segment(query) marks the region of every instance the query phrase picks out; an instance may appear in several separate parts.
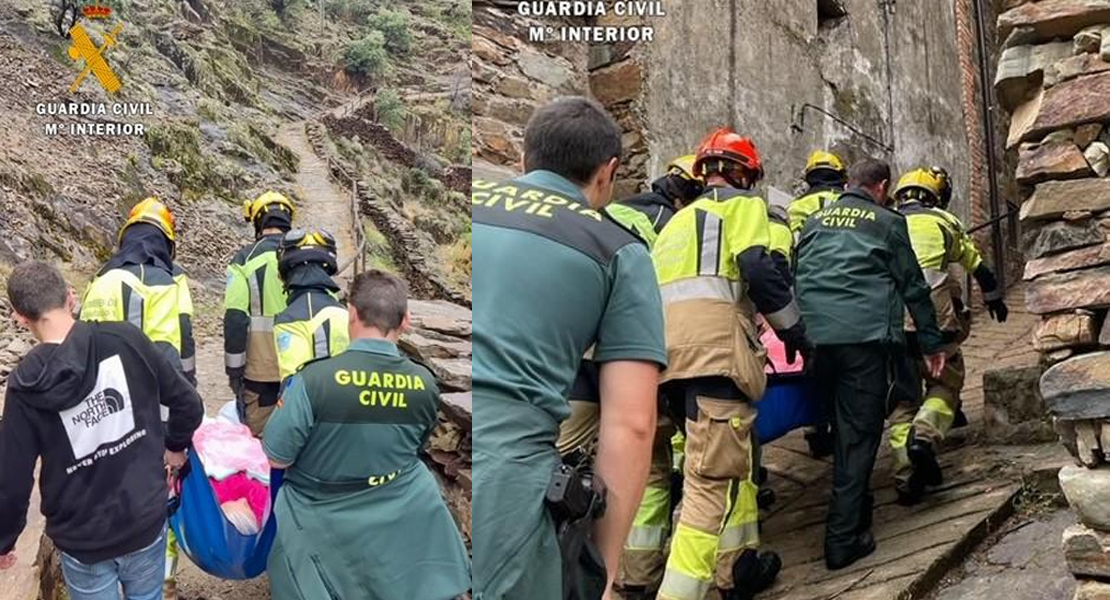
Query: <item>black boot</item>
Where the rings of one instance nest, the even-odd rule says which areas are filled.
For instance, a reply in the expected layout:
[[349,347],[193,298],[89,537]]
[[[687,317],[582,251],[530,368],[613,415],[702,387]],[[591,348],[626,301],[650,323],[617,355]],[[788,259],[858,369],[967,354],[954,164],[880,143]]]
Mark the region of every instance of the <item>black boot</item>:
[[819,424],[812,430],[806,432],[804,436],[807,442],[811,456],[815,458],[823,458],[829,456],[833,453],[835,440],[830,425],[826,424]]
[[870,530],[857,535],[850,544],[834,547],[826,545],[825,551],[826,565],[829,570],[835,570],[844,568],[869,555],[875,550],[875,543]]
[[951,428],[955,429],[967,426],[969,422],[967,418],[961,407],[961,408],[957,409],[955,414],[953,423]]
[[724,599],[729,600],[752,600],[756,594],[768,588],[772,585],[782,566],[781,558],[774,552],[757,553],[754,549],[749,549],[742,552],[733,565],[733,571],[734,589],[724,591]]
[[897,480],[895,484],[895,490],[897,494],[897,503],[903,506],[911,506],[920,502],[925,492],[925,484],[919,473],[915,471],[908,480]]
[[769,488],[761,488],[757,493],[757,505],[759,509],[766,509],[773,505],[776,500],[775,492]]
[[909,444],[907,451],[915,473],[920,475],[923,483],[928,486],[937,486],[943,484],[943,476],[932,446],[928,441],[913,439]]

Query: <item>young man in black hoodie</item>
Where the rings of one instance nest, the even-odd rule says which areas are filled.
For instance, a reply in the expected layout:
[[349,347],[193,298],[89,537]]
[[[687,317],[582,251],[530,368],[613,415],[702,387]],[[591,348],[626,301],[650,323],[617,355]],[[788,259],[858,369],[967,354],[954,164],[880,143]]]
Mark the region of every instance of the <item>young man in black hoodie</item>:
[[[17,320],[41,342],[23,358],[9,380],[0,430],[0,567],[10,566],[15,543],[25,526],[36,461],[41,457],[40,487],[47,532],[62,552],[62,566],[71,600],[118,600],[120,585],[127,600],[160,600],[164,573],[166,529],[166,467],[179,468],[186,462],[184,452],[204,414],[200,398],[188,381],[137,327],[125,322],[85,323],[74,320],[75,297],[58,270],[46,262],[27,262],[15,268],[7,283],[8,295]],[[169,408],[167,434],[162,432],[160,405]]]

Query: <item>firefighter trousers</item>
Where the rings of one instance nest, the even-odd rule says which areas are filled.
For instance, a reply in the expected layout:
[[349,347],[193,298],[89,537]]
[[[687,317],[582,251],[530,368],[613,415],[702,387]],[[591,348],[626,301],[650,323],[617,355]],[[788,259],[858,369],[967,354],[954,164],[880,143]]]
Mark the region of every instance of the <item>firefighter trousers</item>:
[[729,378],[713,377],[668,382],[666,394],[673,403],[681,403],[685,413],[685,448],[683,497],[680,517],[672,538],[670,552],[657,598],[665,600],[702,600],[712,587],[727,591],[734,587],[732,570],[734,562],[742,551],[759,545],[757,486],[755,482],[752,432],[757,410]]
[[890,445],[895,458],[895,477],[897,481],[908,481],[913,472],[907,450],[911,438],[927,442],[936,450],[950,430],[961,405],[960,395],[965,379],[965,367],[961,351],[957,348],[948,358],[940,377],[934,378],[928,373],[922,360],[918,359],[918,367],[925,390],[924,400],[919,403],[908,401],[899,402],[890,418]]

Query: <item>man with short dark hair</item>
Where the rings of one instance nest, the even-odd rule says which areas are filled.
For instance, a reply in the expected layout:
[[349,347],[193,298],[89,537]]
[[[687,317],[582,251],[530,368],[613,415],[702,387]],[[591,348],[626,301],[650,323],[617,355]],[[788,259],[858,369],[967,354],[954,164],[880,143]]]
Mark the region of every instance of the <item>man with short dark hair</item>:
[[372,270],[355,276],[348,295],[350,347],[339,355],[309,362],[291,378],[264,432],[264,449],[275,467],[288,469],[274,509],[280,526],[267,566],[274,600],[310,598],[354,598],[451,600],[470,588],[469,560],[460,533],[442,498],[434,476],[421,460],[419,454],[436,425],[440,397],[433,374],[400,354],[395,343],[409,324],[406,284],[384,271]]
[[[29,329],[40,343],[23,358],[9,380],[0,432],[0,568],[10,566],[14,545],[24,527],[36,461],[42,457],[40,486],[47,533],[62,552],[63,572],[72,600],[98,600],[118,597],[120,585],[127,600],[161,599],[166,557],[166,466],[178,468],[186,462],[184,452],[203,416],[201,400],[188,381],[138,328],[126,322],[87,323],[74,321],[75,298],[58,269],[45,262],[29,262],[17,266],[7,281],[8,297],[19,323]],[[159,406],[169,408],[167,431],[163,434]]]
[[849,189],[835,202],[811,215],[805,224],[798,244],[796,292],[809,335],[816,346],[814,361],[820,388],[832,394],[835,424],[834,476],[825,541],[826,565],[831,569],[840,569],[871,553],[876,546],[870,530],[873,502],[870,479],[887,414],[894,404],[889,395],[896,386],[892,374],[905,368],[904,310],[910,309],[929,370],[938,374],[944,365],[943,343],[928,288],[911,245],[905,217],[889,208],[890,168],[886,163],[869,159],[854,164],[849,172]]
[[[648,252],[640,241],[605,214],[621,152],[621,130],[598,103],[582,97],[561,98],[535,112],[525,131],[523,166],[527,174],[503,183],[475,180],[472,185],[475,266],[474,348],[474,543],[476,600],[563,598],[563,586],[574,586],[573,597],[598,598],[612,585],[623,546],[646,483],[655,428],[658,372],[666,363],[660,295]],[[561,463],[555,446],[560,424],[571,412],[566,399],[585,350],[593,345],[592,359],[600,365],[601,422],[595,472],[607,489],[605,514],[592,527],[605,566],[598,565],[593,552],[563,557],[555,526],[572,523],[578,532],[593,518],[589,511],[572,513],[545,505],[545,493]]]

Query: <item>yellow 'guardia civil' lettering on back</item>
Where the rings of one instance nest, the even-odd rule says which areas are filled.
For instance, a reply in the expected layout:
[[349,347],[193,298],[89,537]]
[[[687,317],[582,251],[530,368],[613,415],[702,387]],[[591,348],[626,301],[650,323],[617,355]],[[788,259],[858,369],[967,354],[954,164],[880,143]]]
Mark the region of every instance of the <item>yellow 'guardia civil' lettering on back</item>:
[[499,207],[508,212],[519,212],[537,217],[551,218],[555,216],[554,210],[558,208],[570,211],[599,221],[603,220],[601,214],[587,206],[558,195],[534,189],[523,190],[510,183],[502,184],[475,179],[472,183],[472,205],[491,207]]
[[864,219],[872,221],[877,221],[877,216],[875,210],[853,207],[833,206],[824,209],[818,213],[821,218],[830,217],[838,217],[858,219]]
[[355,370],[344,370],[335,371],[335,380],[338,385],[345,386],[384,388],[396,390],[426,390],[426,385],[421,377],[410,374]]

